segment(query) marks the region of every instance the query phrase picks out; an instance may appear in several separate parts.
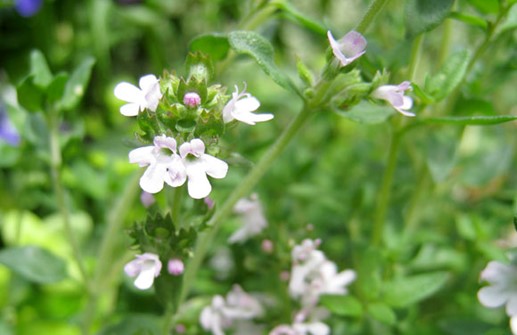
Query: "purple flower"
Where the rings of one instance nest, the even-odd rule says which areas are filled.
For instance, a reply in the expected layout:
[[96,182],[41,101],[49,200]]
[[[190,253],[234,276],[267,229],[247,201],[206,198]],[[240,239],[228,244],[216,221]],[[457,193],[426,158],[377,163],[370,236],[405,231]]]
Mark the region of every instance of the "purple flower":
[[26,17],[30,17],[36,14],[40,9],[43,3],[43,0],[16,0],[15,3],[15,8],[16,10],[21,16]]
[[331,32],[328,30],[327,35],[328,39],[333,52],[334,56],[338,59],[342,66],[346,66],[364,54],[366,49],[367,43],[366,39],[359,33],[355,31],[351,31],[349,32],[339,40],[335,40]]
[[18,146],[20,142],[20,136],[18,132],[11,122],[5,110],[3,105],[0,105],[0,139],[3,140],[12,146]]

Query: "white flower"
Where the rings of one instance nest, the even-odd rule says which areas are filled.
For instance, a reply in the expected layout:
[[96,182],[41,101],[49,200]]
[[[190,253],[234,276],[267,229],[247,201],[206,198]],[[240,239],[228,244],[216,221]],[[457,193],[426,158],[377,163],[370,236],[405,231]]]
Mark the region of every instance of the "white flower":
[[130,262],[125,265],[124,270],[127,275],[131,277],[136,277],[134,284],[138,289],[143,290],[150,288],[154,282],[154,278],[158,276],[160,273],[162,265],[157,255],[152,253],[145,253],[141,255],[136,255],[136,259]]
[[415,116],[415,114],[409,111],[412,108],[413,102],[412,98],[404,95],[405,91],[411,89],[411,84],[409,81],[405,81],[398,85],[384,85],[379,87],[372,93],[372,97],[384,100],[391,104],[397,111],[404,115],[409,116]]
[[330,334],[330,328],[324,323],[317,321],[315,322],[311,322],[305,323],[299,322],[289,326],[287,325],[281,325],[274,328],[268,335],[326,335]]
[[478,299],[484,306],[493,308],[502,306],[506,304],[506,312],[509,317],[517,316],[517,267],[512,265],[508,265],[495,261],[491,261],[483,271],[481,272],[480,279],[488,282],[491,285],[481,288],[478,292]]
[[265,219],[261,205],[256,194],[252,194],[249,199],[244,198],[239,200],[235,205],[233,209],[235,213],[239,214],[242,217],[243,225],[240,229],[233,233],[228,240],[229,243],[243,242],[252,237],[259,234],[267,225],[267,220]]
[[319,243],[311,240],[305,240],[302,244],[293,248],[292,257],[293,255],[293,266],[291,272],[291,278],[289,284],[289,289],[290,295],[294,298],[300,298],[303,306],[310,308],[315,306],[319,302],[319,297],[323,294],[345,294],[349,291],[345,288],[356,279],[356,273],[352,270],[346,270],[338,273],[336,264],[327,259],[322,251],[315,249]]
[[199,139],[194,139],[189,142],[185,142],[180,146],[179,151],[185,168],[188,181],[188,192],[191,197],[195,199],[201,199],[207,197],[211,191],[211,186],[207,176],[208,175],[214,178],[220,179],[225,177],[227,173],[228,167],[227,163],[217,158],[207,154],[205,154],[205,144]]
[[263,309],[260,303],[253,297],[249,294],[245,292],[238,285],[234,285],[232,291],[228,293],[226,299],[218,295],[213,298],[211,305],[204,308],[201,313],[200,318],[200,323],[205,330],[210,331],[215,335],[224,335],[224,329],[227,329],[232,326],[235,321],[249,320],[254,318],[263,314]]
[[185,183],[187,174],[185,167],[181,158],[176,152],[176,142],[174,138],[167,137],[164,135],[154,137],[154,145],[139,148],[132,150],[129,154],[129,161],[132,163],[138,163],[140,167],[148,166],[145,172],[140,179],[140,186],[145,191],[153,194],[158,192],[163,189],[164,182],[173,187],[181,186]]
[[350,31],[343,37],[339,40],[336,41],[330,31],[328,31],[327,36],[334,55],[338,59],[342,66],[346,66],[364,54],[366,48],[367,42],[365,38],[359,33],[355,31]]
[[236,91],[232,93],[232,98],[223,109],[223,122],[228,123],[235,119],[250,125],[255,125],[256,122],[264,122],[273,119],[274,115],[270,114],[257,114],[251,113],[259,108],[260,102],[256,98],[245,92],[246,88],[245,87],[241,93],[238,92],[238,87],[235,85]]
[[120,109],[121,114],[125,116],[137,116],[139,112],[148,109],[154,112],[155,111],[162,96],[160,89],[159,81],[154,75],[150,74],[151,75],[146,75],[140,78],[139,83],[140,88],[126,82],[119,83],[115,88],[114,93],[118,99],[128,102],[128,104],[123,105]]

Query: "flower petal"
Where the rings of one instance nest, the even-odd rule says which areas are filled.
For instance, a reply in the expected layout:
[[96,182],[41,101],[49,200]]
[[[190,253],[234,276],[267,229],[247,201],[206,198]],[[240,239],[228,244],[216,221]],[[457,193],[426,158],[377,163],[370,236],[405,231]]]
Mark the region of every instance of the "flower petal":
[[153,163],[157,160],[153,154],[154,146],[147,146],[145,147],[137,148],[130,151],[129,156],[129,162],[132,163],[137,163],[142,167]]
[[131,117],[132,116],[137,116],[142,108],[141,107],[138,103],[128,103],[130,104],[126,104],[120,107],[120,113],[125,116]]
[[212,188],[206,174],[204,165],[201,160],[198,160],[187,163],[186,170],[188,178],[188,192],[191,197],[195,199],[201,199],[209,195]]
[[140,78],[139,83],[140,88],[145,92],[149,92],[158,81],[157,77],[155,75],[151,74],[147,75],[146,75]]
[[164,179],[165,174],[167,173],[166,166],[161,164],[151,164],[146,170],[140,179],[140,185],[143,190],[147,192],[152,194],[157,193],[163,189]]
[[254,97],[250,96],[235,102],[234,114],[238,113],[249,112],[257,110],[260,106],[260,104],[259,100]]
[[202,157],[205,172],[210,176],[217,179],[221,179],[225,177],[227,173],[228,169],[228,164],[224,161],[205,153]]
[[361,55],[364,54],[367,43],[366,39],[359,33],[355,31],[350,31],[340,39],[339,43],[341,52],[350,59],[355,59]]
[[176,155],[173,159],[171,163],[167,165],[167,172],[164,176],[164,181],[169,185],[173,187],[178,187],[184,184],[187,178],[186,169],[180,157]]
[[492,308],[499,307],[503,305],[507,302],[508,298],[508,292],[505,290],[497,286],[488,286],[481,288],[478,292],[477,296],[480,303],[487,307]]
[[154,266],[147,265],[149,266],[145,266],[142,269],[134,282],[135,287],[139,289],[144,290],[150,288],[153,284],[155,276],[155,270]]
[[128,102],[135,103],[139,103],[139,105],[142,101],[143,95],[142,91],[135,86],[131,84],[126,82],[122,82],[117,85],[114,90],[114,95],[119,99]]
[[254,125],[258,122],[263,122],[268,121],[274,118],[274,115],[269,113],[263,114],[257,114],[245,112],[242,112],[238,114],[234,114],[235,118],[236,119],[242,122],[250,125]]

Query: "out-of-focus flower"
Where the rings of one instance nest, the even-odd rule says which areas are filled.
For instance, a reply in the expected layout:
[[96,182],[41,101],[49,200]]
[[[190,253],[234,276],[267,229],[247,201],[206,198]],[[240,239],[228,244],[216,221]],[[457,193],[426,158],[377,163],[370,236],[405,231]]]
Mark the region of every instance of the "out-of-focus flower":
[[258,234],[267,226],[267,221],[264,216],[262,207],[258,198],[257,194],[252,194],[249,199],[244,198],[239,200],[235,205],[233,209],[235,213],[240,214],[243,224],[241,228],[232,234],[228,240],[229,243],[241,243]]
[[4,108],[4,106],[0,101],[0,139],[3,140],[12,146],[18,146],[20,142],[20,136],[18,132],[11,122]]
[[171,275],[176,276],[177,276],[181,275],[184,271],[184,264],[181,259],[175,258],[168,260],[168,271]]
[[272,253],[274,249],[274,244],[271,240],[267,239],[266,239],[262,241],[261,245],[261,249],[266,253]]
[[126,82],[119,83],[115,88],[114,93],[118,99],[128,102],[128,104],[123,105],[120,109],[120,113],[125,116],[137,116],[139,112],[148,109],[154,112],[155,111],[162,96],[160,89],[159,81],[154,75],[150,74],[140,78],[139,83],[140,88]]
[[136,277],[134,284],[138,289],[144,290],[150,288],[153,284],[155,276],[156,277],[159,275],[162,267],[162,263],[159,259],[158,255],[151,253],[145,253],[141,255],[136,255],[136,259],[130,262],[125,265],[124,270],[127,275],[131,277]]
[[386,85],[380,86],[375,90],[373,91],[372,96],[374,98],[381,99],[386,101],[392,105],[392,107],[402,114],[408,116],[415,116],[415,114],[409,111],[412,108],[413,102],[412,98],[404,95],[405,91],[410,90],[412,84],[408,81],[405,81],[398,85]]
[[517,316],[517,267],[513,265],[507,265],[497,261],[491,261],[481,273],[480,279],[489,283],[490,285],[484,287],[479,290],[477,295],[479,300],[484,306],[492,308],[498,307],[506,305],[506,314],[511,317]]
[[220,294],[214,297],[210,306],[205,307],[202,311],[200,317],[200,322],[203,328],[215,335],[224,335],[224,330],[230,328],[235,321],[250,320],[263,314],[263,309],[260,303],[254,297],[242,290],[241,286],[234,285],[233,289],[228,294],[225,300]]
[[25,17],[29,17],[33,16],[40,10],[43,3],[43,0],[16,0],[15,3],[15,8],[18,13],[22,16]]
[[206,175],[219,179],[221,179],[226,176],[228,169],[228,164],[225,162],[217,158],[205,153],[205,145],[201,139],[194,139],[189,142],[185,142],[180,146],[179,150],[185,169],[188,180],[188,192],[191,197],[195,199],[201,199],[206,197],[210,194],[212,187]]
[[162,135],[154,137],[154,145],[139,148],[132,150],[129,154],[129,161],[132,163],[138,163],[140,167],[148,166],[146,170],[140,179],[140,186],[145,191],[153,194],[158,192],[163,189],[164,182],[173,187],[177,187],[183,185],[187,177],[187,173],[182,160],[176,152],[176,143],[175,139]]
[[189,92],[184,95],[183,102],[187,107],[192,108],[199,106],[201,102],[201,99],[198,93],[194,92]]
[[154,195],[145,191],[142,191],[140,196],[140,200],[144,207],[148,208],[156,202]]
[[254,125],[258,122],[264,122],[273,119],[274,115],[269,113],[265,114],[254,114],[253,112],[257,110],[260,106],[260,102],[250,94],[245,92],[246,88],[245,87],[241,93],[238,92],[238,87],[236,86],[236,91],[232,93],[232,97],[223,109],[223,122],[228,123],[235,119],[242,122],[250,125]]
[[330,328],[326,324],[322,322],[317,321],[315,322],[311,322],[305,323],[301,322],[290,325],[281,325],[274,328],[268,335],[326,335],[330,334]]
[[317,304],[322,294],[345,294],[349,291],[345,288],[356,279],[356,273],[352,270],[346,270],[338,273],[336,264],[327,259],[322,251],[315,249],[319,243],[311,240],[304,240],[301,245],[294,247],[292,252],[293,260],[293,264],[289,286],[289,291],[292,297],[301,299],[302,303],[305,307],[311,308]]
[[346,66],[364,54],[366,49],[367,43],[366,39],[359,33],[355,31],[351,31],[349,32],[339,40],[335,40],[331,32],[327,31],[327,36],[332,50],[335,57],[338,59],[342,66]]

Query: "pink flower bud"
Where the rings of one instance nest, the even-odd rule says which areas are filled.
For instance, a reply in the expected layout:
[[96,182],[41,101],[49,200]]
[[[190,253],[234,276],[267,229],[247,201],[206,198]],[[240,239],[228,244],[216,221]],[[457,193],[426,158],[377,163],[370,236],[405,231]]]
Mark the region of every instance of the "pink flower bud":
[[272,241],[267,239],[265,239],[264,241],[263,239],[261,246],[262,250],[266,253],[272,253],[273,251],[274,245]]
[[168,271],[171,275],[176,276],[177,276],[181,275],[184,271],[184,263],[179,259],[175,258],[168,260]]
[[189,92],[185,94],[183,100],[184,105],[185,105],[190,108],[194,108],[200,105],[201,101],[201,99],[199,95],[195,92]]
[[155,200],[154,196],[150,193],[143,191],[141,194],[140,199],[143,205],[147,208],[154,204],[156,200]]

